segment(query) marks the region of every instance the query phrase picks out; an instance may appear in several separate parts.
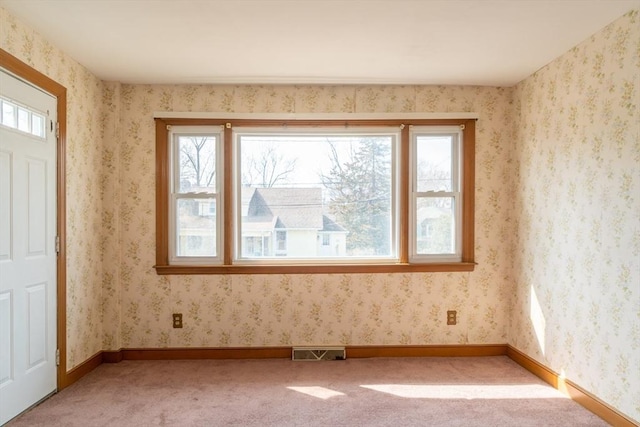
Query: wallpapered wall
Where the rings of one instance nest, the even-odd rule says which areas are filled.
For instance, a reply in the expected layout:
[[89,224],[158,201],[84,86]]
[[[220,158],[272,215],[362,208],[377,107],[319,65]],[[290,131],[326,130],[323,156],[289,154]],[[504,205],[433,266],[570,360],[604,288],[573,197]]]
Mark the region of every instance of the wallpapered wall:
[[[379,344],[506,343],[507,311],[509,296],[509,260],[498,255],[509,251],[510,239],[508,216],[511,199],[508,189],[510,173],[509,151],[503,141],[510,141],[511,90],[498,88],[450,87],[188,86],[159,86],[121,85],[120,92],[122,140],[113,142],[112,147],[118,158],[120,186],[120,243],[121,253],[119,281],[122,317],[121,330],[108,330],[107,324],[117,324],[116,311],[106,314],[105,348],[211,346],[258,346],[336,344],[364,345]],[[198,276],[158,276],[152,267],[155,260],[154,111],[278,112],[283,113],[330,112],[334,113],[456,111],[479,112],[477,160],[480,166],[477,181],[478,226],[476,245],[478,268],[474,273],[443,274],[315,275]],[[446,326],[446,309],[458,309],[460,322],[456,327]],[[184,312],[184,329],[172,329],[171,312]]]
[[[630,387],[640,384],[637,371],[640,341],[639,262],[638,98],[638,13],[628,14],[514,88],[390,86],[145,86],[103,82],[0,7],[0,47],[66,86],[69,92],[67,156],[68,250],[67,362],[70,370],[99,351],[125,347],[250,346],[325,344],[387,344],[511,343],[631,416],[640,420],[640,408]],[[472,273],[345,275],[156,276],[154,269],[155,236],[154,111],[289,112],[479,112],[476,169],[476,271]],[[444,322],[446,309],[459,310],[459,325],[447,327]],[[172,330],[170,313],[184,312],[185,329]]]
[[103,189],[100,178],[102,166],[103,116],[103,83],[75,61],[10,14],[0,7],[0,47],[67,88],[68,107],[67,120],[66,194],[67,204],[67,358],[68,368],[74,367],[102,349],[102,290],[104,249],[103,244]]
[[515,93],[517,135],[514,147],[516,198],[515,234],[516,244],[514,269],[515,297],[509,337],[513,345],[580,385],[635,419],[640,420],[640,59],[640,18],[636,11],[628,14],[516,86]]

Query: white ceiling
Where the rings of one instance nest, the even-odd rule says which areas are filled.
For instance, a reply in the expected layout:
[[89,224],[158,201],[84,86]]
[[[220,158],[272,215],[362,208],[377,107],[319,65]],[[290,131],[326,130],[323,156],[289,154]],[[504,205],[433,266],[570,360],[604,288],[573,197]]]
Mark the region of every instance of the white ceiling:
[[132,83],[369,84],[455,84],[512,86],[633,8],[640,8],[640,0],[237,0],[0,0],[0,5],[40,33],[103,80]]

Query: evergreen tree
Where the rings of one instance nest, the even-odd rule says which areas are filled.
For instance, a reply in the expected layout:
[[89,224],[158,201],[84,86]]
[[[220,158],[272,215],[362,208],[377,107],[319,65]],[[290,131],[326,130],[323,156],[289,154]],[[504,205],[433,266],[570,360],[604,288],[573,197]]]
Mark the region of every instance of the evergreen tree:
[[329,192],[329,208],[338,223],[348,231],[347,240],[347,250],[350,255],[388,255],[390,251],[391,205],[391,143],[387,137],[372,137],[363,139],[353,145],[348,159],[341,159],[335,146],[331,144],[331,158],[332,166],[328,175],[323,175],[322,180]]

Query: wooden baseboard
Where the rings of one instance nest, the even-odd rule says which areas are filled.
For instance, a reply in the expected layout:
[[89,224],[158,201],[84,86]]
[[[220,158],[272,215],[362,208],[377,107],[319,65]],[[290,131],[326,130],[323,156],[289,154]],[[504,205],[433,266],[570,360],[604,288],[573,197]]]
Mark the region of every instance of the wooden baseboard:
[[69,386],[77,381],[93,370],[97,367],[102,363],[102,351],[100,351],[79,365],[64,374],[63,378],[59,382],[61,385],[58,390],[61,390]]
[[276,358],[291,358],[292,347],[257,347],[255,348],[165,348],[143,349],[121,349],[122,360],[161,360],[200,359],[253,359]]
[[122,361],[123,359],[123,355],[122,350],[119,350],[115,351],[103,351],[102,354],[102,362],[105,363],[118,363]]
[[[123,360],[168,360],[191,359],[247,359],[270,358],[291,358],[292,347],[263,347],[259,348],[166,348],[144,349],[124,349],[114,352],[103,352],[103,359],[104,363],[116,363]],[[506,355],[508,347],[504,344],[497,345],[445,345],[423,346],[346,346],[347,358],[398,357],[472,357]]]
[[346,352],[347,358],[397,357],[472,357],[493,356],[506,355],[507,349],[507,344],[499,344],[495,345],[438,345],[416,346],[346,346]]
[[640,425],[571,381],[563,378],[558,374],[510,345],[508,344],[506,354],[517,363],[569,397],[610,424],[617,427],[638,427]]

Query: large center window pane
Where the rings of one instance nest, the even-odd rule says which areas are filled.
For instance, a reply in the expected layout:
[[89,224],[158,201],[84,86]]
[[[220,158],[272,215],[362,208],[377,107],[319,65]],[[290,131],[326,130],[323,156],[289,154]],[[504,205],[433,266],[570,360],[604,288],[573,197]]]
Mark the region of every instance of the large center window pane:
[[238,203],[240,228],[238,257],[242,259],[276,258],[312,260],[320,259],[390,258],[395,257],[393,239],[393,154],[396,135],[392,134],[365,134],[281,135],[265,134],[238,134],[239,170],[237,177],[241,194]]

